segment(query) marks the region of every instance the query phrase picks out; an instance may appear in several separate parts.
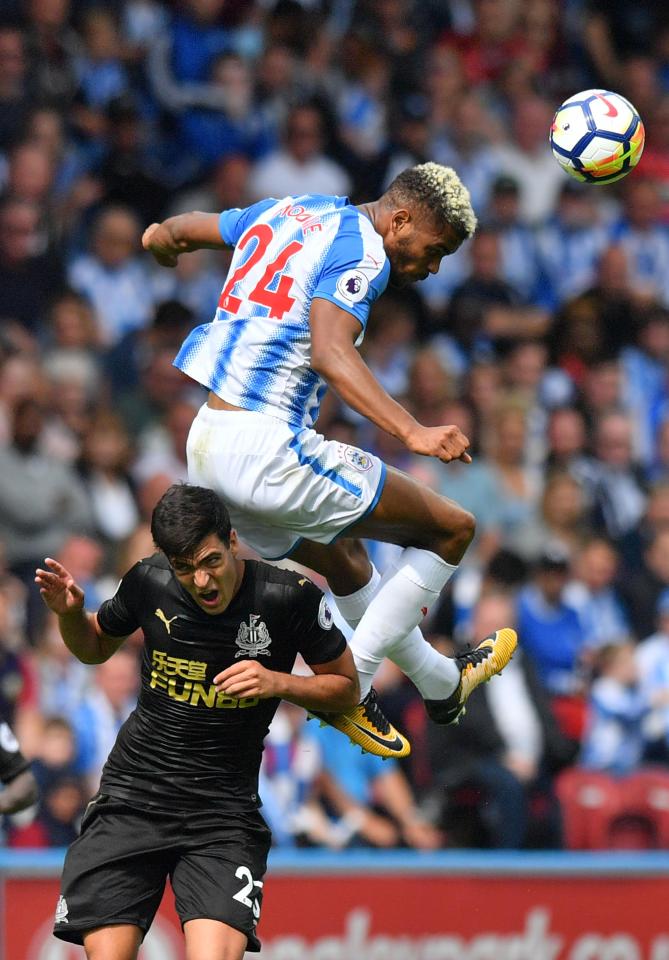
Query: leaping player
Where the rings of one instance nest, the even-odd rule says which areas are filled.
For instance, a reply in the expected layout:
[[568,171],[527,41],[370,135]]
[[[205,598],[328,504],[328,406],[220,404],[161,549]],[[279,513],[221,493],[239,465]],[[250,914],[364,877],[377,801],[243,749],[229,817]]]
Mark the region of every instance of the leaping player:
[[[502,628],[456,659],[443,656],[424,640],[418,625],[456,569],[474,535],[475,517],[453,502],[362,449],[325,439],[312,428],[328,384],[353,409],[404,443],[410,452],[469,463],[469,442],[457,426],[425,427],[383,389],[356,350],[365,333],[370,307],[390,283],[401,287],[436,273],[444,256],[454,254],[477,227],[468,192],[452,169],[432,162],[404,170],[378,200],[354,206],[344,197],[312,195],[263,200],[247,208],[176,216],[146,228],[142,243],[162,266],[175,267],[179,255],[202,248],[235,248],[232,261],[213,321],[191,331],[174,364],[210,391],[195,419],[187,441],[189,479],[219,491],[242,538],[267,560],[289,557],[325,576],[343,617],[355,630],[351,641],[363,699],[356,709],[325,718],[363,748],[383,756],[406,756],[411,746],[380,712],[372,685],[374,673],[385,656],[395,662],[419,689],[430,717],[439,724],[456,722],[473,690],[507,665],[517,643],[514,630]],[[369,560],[360,538],[388,541],[404,548],[398,559],[382,577]]]

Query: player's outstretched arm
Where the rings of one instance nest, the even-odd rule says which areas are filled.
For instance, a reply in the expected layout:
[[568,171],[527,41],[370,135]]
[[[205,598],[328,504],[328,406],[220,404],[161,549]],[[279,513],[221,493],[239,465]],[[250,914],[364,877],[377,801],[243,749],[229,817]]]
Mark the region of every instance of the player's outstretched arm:
[[101,630],[95,613],[87,612],[84,607],[84,592],[71,575],[61,564],[50,558],[45,558],[45,569],[40,568],[36,570],[35,581],[39,587],[42,598],[46,605],[58,618],[59,630],[66,647],[82,662],[88,664],[96,664],[106,661],[122,644],[126,638],[110,637]]
[[315,298],[310,311],[311,345],[311,367],[321,375],[346,403],[386,432],[398,438],[414,453],[436,457],[445,462],[458,459],[466,463],[472,462],[468,451],[469,441],[456,425],[425,427],[387,393],[371,372],[354,346],[356,339],[360,332],[360,324],[353,315],[325,299]]
[[255,660],[241,661],[229,667],[213,679],[218,691],[235,698],[258,697],[262,699],[282,698],[310,710],[338,713],[356,706],[360,698],[359,683],[351,651],[347,646],[343,654],[335,660],[322,664],[311,664],[314,676],[298,676],[269,670]]
[[228,245],[222,240],[219,229],[219,214],[193,212],[169,218],[161,223],[153,223],[143,232],[142,241],[143,248],[152,253],[157,262],[162,266],[175,267],[180,254],[202,249],[225,249]]

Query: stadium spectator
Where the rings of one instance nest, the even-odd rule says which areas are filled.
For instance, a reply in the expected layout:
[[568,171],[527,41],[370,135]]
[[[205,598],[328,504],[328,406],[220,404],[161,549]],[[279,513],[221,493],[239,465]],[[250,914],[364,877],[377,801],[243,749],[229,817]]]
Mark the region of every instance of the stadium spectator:
[[541,492],[541,478],[537,471],[528,466],[526,456],[527,434],[527,416],[522,406],[507,400],[506,404],[499,406],[492,420],[494,425],[490,435],[485,439],[488,446],[483,448],[492,469],[497,490],[498,504],[498,519],[503,546],[509,536],[513,537],[518,526],[530,520],[535,514]]
[[162,301],[170,300],[179,302],[192,312],[194,321],[198,323],[209,322],[215,313],[221,291],[225,283],[225,259],[213,251],[202,250],[194,252],[192,256],[179,261],[175,269],[152,277],[156,300]]
[[647,474],[651,484],[666,483],[669,479],[669,412],[664,415],[658,426],[655,441],[654,455]]
[[33,95],[40,100],[52,103],[62,108],[69,106],[76,90],[75,59],[80,50],[81,38],[71,24],[72,6],[69,0],[29,0],[25,5],[28,25],[28,39]]
[[556,307],[588,290],[594,284],[598,262],[608,243],[607,229],[597,219],[598,209],[588,185],[567,179],[560,189],[555,214],[538,230],[537,241],[541,270],[547,282],[552,306]]
[[168,199],[167,176],[156,153],[156,137],[143,121],[136,96],[125,92],[110,99],[104,110],[105,125],[104,154],[94,171],[101,184],[102,201],[106,204],[117,204],[129,207],[137,213],[143,222],[150,222],[162,214]]
[[37,847],[60,846],[75,839],[78,831],[78,822],[85,804],[82,780],[77,776],[74,764],[75,754],[75,744],[71,725],[63,717],[53,716],[45,719],[41,728],[37,752],[32,761],[32,770],[38,790],[39,799],[34,818],[27,823],[10,829],[8,841],[11,847]]
[[140,435],[138,439],[138,455],[133,468],[133,475],[139,483],[158,474],[169,476],[172,482],[187,481],[186,443],[191,423],[200,405],[189,401],[176,399],[171,405],[160,422]]
[[10,444],[0,450],[0,541],[5,543],[9,568],[30,588],[28,631],[33,644],[42,619],[39,595],[34,586],[33,571],[40,558],[56,555],[72,531],[85,532],[91,529],[92,519],[84,491],[74,472],[56,459],[41,452],[39,447],[46,411],[37,400],[26,399],[17,404],[13,416]]
[[137,655],[130,650],[122,649],[112,657],[95,668],[95,678],[90,690],[71,713],[71,720],[75,736],[75,765],[78,772],[86,778],[87,792],[90,797],[98,791],[101,771],[121,727],[134,707],[139,688]]
[[106,398],[104,385],[100,385],[99,366],[91,356],[81,352],[67,351],[46,357],[43,367],[46,376],[47,394],[46,407],[50,414],[45,423],[42,451],[70,465],[76,461],[79,455],[82,439],[88,429],[90,420],[97,403],[104,404]]
[[646,500],[645,484],[642,471],[638,464],[633,447],[634,438],[632,421],[627,415],[611,411],[604,414],[597,422],[595,432],[593,472],[590,491],[593,503],[593,518],[595,525],[604,531],[613,540],[619,539],[635,527],[643,514]]
[[648,142],[644,150],[644,175],[657,182],[660,187],[662,202],[661,210],[663,223],[667,224],[669,220],[669,206],[667,202],[667,188],[669,184],[669,97],[665,89],[664,93],[651,105],[651,111],[648,116],[648,125],[649,133]]
[[498,131],[492,114],[479,91],[469,88],[454,100],[451,106],[451,119],[446,125],[434,128],[435,135],[432,146],[432,154],[439,162],[462,170],[463,181],[469,190],[474,208],[484,210],[488,204],[492,183],[497,172],[491,142]]
[[568,471],[578,479],[588,467],[586,425],[582,414],[576,407],[559,407],[550,413],[546,428],[547,454],[545,464],[547,471]]
[[637,571],[644,563],[644,553],[659,530],[669,528],[669,479],[659,481],[651,486],[648,497],[644,514],[637,526],[622,538],[618,544],[625,574]]
[[665,589],[659,595],[656,606],[656,631],[637,645],[636,657],[639,679],[644,694],[652,709],[644,725],[644,760],[666,764],[669,763],[669,589]]
[[48,344],[44,355],[45,363],[56,353],[61,352],[85,353],[95,362],[99,349],[99,335],[95,315],[85,297],[67,289],[59,293],[51,303],[45,332],[48,336]]
[[[476,91],[469,91],[454,99],[452,107],[452,122],[444,128],[437,126],[431,148],[431,158],[460,171],[465,185],[470,192],[474,209],[482,211],[486,209],[492,183],[497,173],[490,146],[492,119],[485,107],[481,96]],[[471,269],[470,250],[464,249],[462,257],[446,258],[442,261],[438,273],[427,278],[420,287],[432,311],[438,313],[443,310],[455,290],[466,281]]]
[[320,755],[322,765],[316,784],[316,795],[322,803],[332,810],[337,820],[351,826],[352,832],[349,844],[384,848],[401,845],[423,850],[437,849],[443,844],[443,836],[418,809],[406,778],[395,760],[384,761],[380,758],[350,749],[342,752],[340,735],[328,725],[315,729],[313,736]]
[[104,558],[104,552],[99,540],[91,537],[70,535],[56,555],[56,559],[63,564],[68,563],[68,568],[82,585],[92,604],[102,602],[102,598],[98,585],[98,581],[102,570]]
[[563,175],[551,154],[546,133],[550,126],[553,109],[548,101],[533,92],[518,99],[512,108],[512,139],[495,147],[491,152],[497,171],[518,179],[521,191],[520,204],[523,220],[530,225],[535,225],[544,221],[554,210],[559,191],[563,184]]
[[382,312],[372,310],[364,349],[366,361],[379,381],[393,396],[402,395],[408,390],[409,370],[416,344],[418,319],[409,300],[397,295],[386,299]]
[[581,407],[591,430],[607,415],[624,411],[623,378],[622,366],[616,356],[593,360],[587,369],[580,390]]
[[525,303],[538,303],[544,306],[550,306],[548,288],[540,266],[535,232],[524,223],[520,214],[520,189],[518,180],[512,176],[500,175],[493,182],[484,222],[497,233],[500,251],[500,276],[518,292]]
[[[46,212],[49,206],[54,186],[54,168],[52,159],[48,151],[38,142],[26,140],[15,144],[8,154],[8,163],[5,188],[7,193],[16,199],[28,201],[37,205]],[[46,235],[53,240],[54,225],[51,224],[51,234]]]
[[133,454],[132,444],[122,421],[113,411],[102,409],[92,418],[84,437],[77,469],[90,500],[95,526],[96,535],[105,543],[115,545],[124,540],[135,530],[139,520],[139,512],[135,498],[134,485],[129,472]]
[[641,177],[630,182],[625,194],[625,214],[612,229],[612,241],[620,245],[627,254],[630,274],[630,285],[633,296],[638,303],[649,304],[657,301],[669,307],[669,238],[660,217],[661,206],[657,183]]
[[49,301],[63,284],[64,280],[62,265],[56,252],[44,250],[44,236],[40,234],[42,209],[33,202],[8,196],[0,201],[0,288],[2,292],[1,314],[4,322],[17,322],[33,334],[39,331]]
[[248,183],[252,165],[248,158],[239,153],[230,153],[214,164],[205,180],[194,187],[187,188],[177,193],[171,202],[169,208],[169,215],[176,215],[193,210],[214,211],[247,206],[250,201],[248,193]]
[[207,169],[214,163],[228,155],[243,155],[256,162],[266,156],[275,145],[275,134],[268,124],[265,116],[254,101],[253,78],[250,67],[242,57],[231,51],[220,55],[212,64],[210,75],[211,90],[219,93],[220,101],[216,107],[195,106],[181,116],[178,126],[180,141],[198,159],[198,171]]
[[[429,755],[434,784],[432,795],[448,832],[453,830],[455,841],[472,846],[489,846],[508,849],[519,849],[533,841],[545,846],[560,846],[559,812],[551,787],[551,775],[571,760],[575,750],[559,731],[545,692],[521,646],[507,670],[487,686],[457,727],[432,726],[428,728]],[[512,600],[505,593],[494,592],[483,595],[475,607],[468,637],[478,636],[480,630],[487,630],[497,616],[513,623]],[[465,807],[465,815],[457,823],[458,792],[464,788],[474,789],[473,806]],[[532,797],[541,796],[543,800],[541,822],[533,822]]]
[[18,24],[10,22],[0,24],[0,150],[4,150],[16,138],[16,131],[20,129],[27,113],[30,93],[28,82],[28,71],[31,61],[26,57],[25,34]]
[[493,469],[486,458],[477,456],[478,446],[477,428],[471,407],[463,401],[455,399],[444,403],[441,408],[441,421],[457,424],[470,441],[474,459],[469,465],[451,463],[447,465],[426,461],[422,458],[414,458],[408,467],[410,473],[424,477],[432,488],[461,504],[477,518],[476,534],[465,560],[466,564],[485,564],[499,548],[501,538],[498,487]]
[[631,627],[625,604],[616,585],[619,569],[619,556],[612,544],[605,539],[593,537],[584,542],[574,554],[574,578],[565,592],[566,601],[579,612],[587,647],[594,649],[625,641],[631,635]]
[[[387,102],[389,95],[392,66],[388,58],[371,42],[365,50],[364,38],[358,37],[352,56],[343,58],[344,76],[336,106],[342,141],[358,160],[364,163],[378,157],[387,144]],[[353,38],[350,34],[345,41],[350,44]]]
[[471,274],[453,290],[448,311],[448,330],[465,351],[467,357],[487,355],[510,342],[521,338],[543,335],[549,319],[543,310],[524,306],[519,292],[501,277],[500,242],[496,232],[480,228],[475,235],[470,246]]
[[221,19],[225,0],[213,0],[209,3],[202,3],[197,0],[186,0],[174,13],[167,28],[151,38],[148,62],[148,75],[152,94],[164,108],[177,115],[194,107],[204,105],[216,107],[223,106],[221,91],[212,87],[208,80],[212,63],[215,57],[227,52],[233,48],[231,32]]
[[547,478],[538,505],[537,512],[530,515],[516,526],[507,530],[504,541],[506,547],[529,563],[535,562],[541,555],[547,543],[558,543],[575,558],[578,554],[588,530],[587,519],[587,503],[583,487],[575,477],[566,472],[552,472]]
[[436,131],[451,127],[457,129],[457,125],[453,121],[454,114],[468,87],[460,54],[447,43],[439,42],[428,51],[428,64],[423,81],[428,104],[430,124],[431,128]]
[[517,599],[517,616],[518,632],[523,638],[523,651],[532,662],[543,685],[548,693],[562,731],[571,739],[578,742],[582,735],[585,712],[584,694],[586,689],[586,680],[582,660],[585,643],[585,633],[578,611],[567,602],[566,590],[570,577],[571,559],[564,547],[548,543],[535,564],[530,582],[520,589]]
[[[155,325],[151,337],[139,340],[139,380],[119,391],[116,408],[122,417],[131,435],[136,438],[143,432],[160,425],[172,402],[179,398],[201,395],[199,390],[194,390],[193,385],[172,363],[174,352],[170,344],[181,324],[176,314],[173,326],[171,320],[159,325]],[[117,362],[121,359],[117,353]],[[183,308],[179,313],[183,316]]]
[[548,367],[548,349],[541,339],[520,339],[510,344],[504,357],[502,370],[507,397],[522,406],[525,410],[527,422],[527,435],[525,455],[528,466],[533,469],[539,469],[545,457],[547,411],[560,403],[567,402],[571,399],[573,391],[571,381],[559,371]]
[[429,159],[431,134],[429,122],[430,103],[427,97],[420,93],[415,93],[403,99],[393,111],[392,101],[389,107],[390,111],[389,122],[389,142],[379,158],[378,165],[383,172],[379,178],[381,187],[386,188],[400,171],[408,166],[425,162]]
[[419,420],[429,425],[436,425],[443,422],[442,413],[444,405],[454,396],[455,384],[439,353],[434,349],[427,347],[418,351],[413,357],[408,374],[408,385],[407,400],[414,416]]
[[112,205],[103,209],[98,215],[93,228],[89,253],[82,254],[69,265],[68,278],[73,288],[88,298],[95,310],[100,324],[101,336],[106,344],[113,346],[126,332],[148,326],[155,303],[147,262],[138,259],[140,226],[137,216],[130,208]]
[[27,689],[18,706],[16,723],[28,756],[35,756],[39,751],[45,717],[58,716],[70,724],[75,710],[91,688],[91,674],[65,649],[59,639],[57,623],[52,616],[47,614],[35,647],[30,652],[26,674],[27,680]]
[[627,606],[634,633],[638,640],[647,637],[653,632],[655,625],[655,613],[659,597],[669,585],[669,525],[659,524],[651,529],[650,538],[643,554],[643,559],[640,565],[628,571],[620,583],[620,589]]
[[634,342],[621,350],[621,364],[624,380],[625,405],[634,421],[635,452],[644,468],[648,469],[655,458],[655,443],[659,424],[669,411],[669,384],[667,380],[667,366],[669,362],[669,311],[656,308],[642,317],[634,334]]
[[477,84],[499,81],[506,65],[513,60],[521,58],[526,50],[526,42],[522,33],[520,17],[520,4],[500,2],[479,3],[473,6],[473,21],[467,30],[460,33],[447,33],[440,41],[457,50],[461,55],[466,76],[470,83]]
[[[291,107],[295,103],[304,95],[305,85],[311,83],[305,67],[288,44],[268,41],[260,53],[256,66],[256,82],[258,103],[267,123],[271,125],[276,133],[283,128]],[[220,209],[226,209],[231,205],[223,203]],[[187,209],[202,209],[190,207]]]
[[464,396],[471,405],[478,425],[478,436],[480,449],[488,451],[494,442],[497,412],[504,399],[502,388],[502,375],[501,366],[489,358],[477,360],[470,367],[465,381]]
[[80,105],[75,115],[75,122],[87,133],[94,134],[104,131],[105,123],[104,111],[113,99],[128,91],[129,79],[122,61],[122,48],[117,19],[112,11],[100,6],[93,6],[83,12],[80,24],[80,30],[83,44],[75,60],[75,73],[77,81],[76,99]]
[[[643,720],[650,711],[651,705],[642,689],[633,644],[605,644],[597,653],[594,664],[595,678],[590,688],[588,704],[588,718],[584,733],[579,761],[582,766],[621,776],[631,774],[640,766],[644,752]],[[665,691],[665,699],[669,699],[669,695]]]
[[331,195],[347,195],[351,185],[348,175],[338,163],[325,155],[325,119],[320,109],[315,105],[305,104],[293,108],[287,117],[283,145],[256,163],[250,177],[249,192],[253,200],[270,196],[299,196],[305,193],[317,193]]
[[[192,311],[178,300],[165,300],[158,304],[148,327],[129,331],[114,348],[106,352],[104,359],[106,373],[114,399],[121,397],[123,401],[121,412],[131,425],[137,423],[135,431],[144,426],[145,420],[143,416],[134,416],[133,406],[145,406],[140,381],[152,376],[154,363],[161,357],[161,351],[174,350],[195,323],[195,317]],[[156,403],[162,409],[158,395],[160,386],[155,389]],[[169,386],[174,391],[174,383]]]

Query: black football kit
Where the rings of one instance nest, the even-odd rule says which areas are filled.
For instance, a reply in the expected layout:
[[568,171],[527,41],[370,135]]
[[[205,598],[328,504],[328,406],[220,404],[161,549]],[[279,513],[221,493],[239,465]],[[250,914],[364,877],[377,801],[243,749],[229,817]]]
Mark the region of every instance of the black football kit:
[[128,636],[140,627],[144,633],[139,704],[122,727],[103,770],[99,794],[91,801],[82,821],[81,834],[67,853],[54,931],[59,938],[80,944],[85,930],[109,924],[133,923],[146,933],[160,902],[166,878],[169,874],[181,923],[200,917],[221,920],[247,934],[249,951],[259,951],[255,928],[259,915],[270,833],[259,811],[257,784],[264,737],[280,700],[230,697],[216,691],[212,678],[239,660],[257,659],[265,668],[289,674],[299,653],[308,664],[323,664],[341,656],[347,644],[333,622],[323,594],[305,576],[247,560],[240,589],[224,612],[214,616],[203,611],[176,579],[166,558],[161,553],[136,564],[122,580],[114,597],[101,605],[97,621],[108,636]]
[[20,751],[18,742],[7,722],[0,721],[0,783],[8,784],[20,774],[29,768],[30,764],[23,756]]

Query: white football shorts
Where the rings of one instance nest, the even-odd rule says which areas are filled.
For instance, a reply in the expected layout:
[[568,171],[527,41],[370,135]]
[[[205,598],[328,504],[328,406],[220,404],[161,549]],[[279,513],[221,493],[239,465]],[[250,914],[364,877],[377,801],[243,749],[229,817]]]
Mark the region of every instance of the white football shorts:
[[228,507],[232,523],[242,540],[266,559],[280,559],[290,554],[302,539],[328,544],[375,508],[383,488],[387,468],[380,459],[356,447],[336,441],[329,441],[312,429],[294,427],[284,421],[257,412],[216,410],[204,404],[192,423],[187,443],[189,482],[217,490]]

